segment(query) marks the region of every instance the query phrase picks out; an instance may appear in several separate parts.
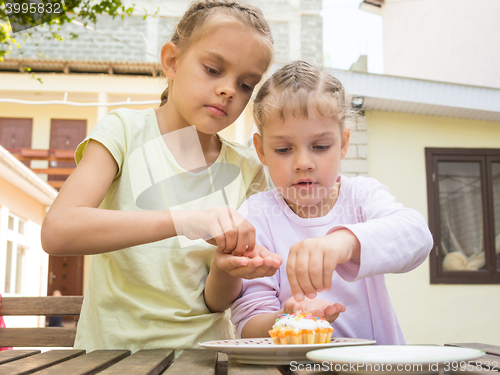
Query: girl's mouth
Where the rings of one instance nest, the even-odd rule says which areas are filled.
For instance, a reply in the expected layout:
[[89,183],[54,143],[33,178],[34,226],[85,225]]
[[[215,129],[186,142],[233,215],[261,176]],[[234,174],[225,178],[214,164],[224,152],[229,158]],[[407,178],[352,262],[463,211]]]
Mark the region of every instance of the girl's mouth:
[[300,191],[309,191],[315,188],[317,184],[316,182],[312,181],[300,181],[296,183],[295,182],[294,187]]
[[221,116],[225,116],[228,114],[222,109],[214,106],[208,105],[206,107],[209,111],[217,116],[223,117]]

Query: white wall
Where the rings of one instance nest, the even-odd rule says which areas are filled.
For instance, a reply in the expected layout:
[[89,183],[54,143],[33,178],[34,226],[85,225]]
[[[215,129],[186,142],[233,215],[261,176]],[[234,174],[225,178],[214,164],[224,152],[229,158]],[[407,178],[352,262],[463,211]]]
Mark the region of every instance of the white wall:
[[386,0],[382,10],[383,26],[384,74],[401,76],[489,87],[500,88],[500,51],[498,37],[500,33],[500,23],[498,19],[500,12],[500,0],[434,0],[430,1],[398,0]]
[[[399,202],[422,213],[427,219],[427,193],[424,148],[432,147],[500,148],[500,123],[375,111],[366,112],[368,124],[368,165],[369,174],[387,186]],[[498,311],[500,311],[500,285],[430,285],[429,266],[428,260],[415,270],[405,274],[386,275],[387,286],[408,343],[413,344],[438,344],[466,342],[480,342],[500,346],[500,324],[498,324]]]
[[[26,245],[25,261],[23,269],[24,278],[23,279],[22,296],[41,296],[46,295],[47,289],[48,256],[42,249],[40,237],[41,226],[31,220],[27,220]],[[24,327],[43,326],[45,323],[45,317],[29,316],[5,316],[5,322],[8,327]],[[0,206],[0,210],[2,213],[2,219],[0,223],[0,259],[5,260],[5,238],[2,234],[7,228],[6,222],[9,210],[7,206]],[[0,274],[0,291],[4,291],[4,269]]]

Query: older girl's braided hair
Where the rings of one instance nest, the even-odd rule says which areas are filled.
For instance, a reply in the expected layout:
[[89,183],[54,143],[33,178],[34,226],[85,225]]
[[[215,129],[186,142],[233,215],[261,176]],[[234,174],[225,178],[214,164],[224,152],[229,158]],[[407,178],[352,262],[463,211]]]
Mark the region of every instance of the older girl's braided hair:
[[[196,0],[185,13],[179,22],[175,30],[170,42],[174,44],[182,51],[186,49],[194,42],[198,40],[209,32],[210,28],[217,25],[217,19],[214,15],[224,15],[238,21],[243,25],[255,30],[258,34],[262,36],[264,42],[263,46],[267,51],[269,55],[269,65],[273,55],[273,39],[271,34],[271,30],[260,9],[247,3],[243,0]],[[161,106],[167,103],[169,91],[170,79],[167,86],[161,96]]]

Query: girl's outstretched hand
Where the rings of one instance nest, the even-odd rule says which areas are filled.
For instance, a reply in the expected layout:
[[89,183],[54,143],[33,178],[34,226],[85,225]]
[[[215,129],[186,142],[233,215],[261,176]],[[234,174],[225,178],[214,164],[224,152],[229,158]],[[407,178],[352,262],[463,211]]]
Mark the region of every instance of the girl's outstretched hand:
[[315,298],[313,299],[305,298],[302,302],[297,302],[292,296],[284,303],[284,313],[291,314],[296,311],[300,310],[305,311],[310,314],[324,319],[331,323],[338,318],[339,314],[346,311],[345,306],[339,303],[332,303],[326,300],[319,299]]
[[332,275],[338,264],[345,263],[352,259],[360,260],[360,243],[356,236],[348,229],[341,229],[322,237],[316,238],[310,238],[292,245],[287,262],[287,274],[293,297],[298,302],[302,301],[306,295],[309,299],[316,298],[317,292],[331,289]]
[[247,279],[251,279],[270,276],[274,275],[282,263],[282,258],[277,254],[272,252],[260,245],[256,245],[251,252],[247,252],[246,256],[236,256],[232,254],[227,254],[216,250],[214,257],[215,265],[220,269],[235,277]]
[[225,253],[231,253],[234,255],[242,255],[246,252],[250,253],[254,249],[255,243],[255,229],[243,216],[233,209],[225,207],[217,207],[211,209],[195,211],[171,211],[172,218],[178,235],[183,235],[191,240],[202,239],[213,245],[217,246],[219,250]]

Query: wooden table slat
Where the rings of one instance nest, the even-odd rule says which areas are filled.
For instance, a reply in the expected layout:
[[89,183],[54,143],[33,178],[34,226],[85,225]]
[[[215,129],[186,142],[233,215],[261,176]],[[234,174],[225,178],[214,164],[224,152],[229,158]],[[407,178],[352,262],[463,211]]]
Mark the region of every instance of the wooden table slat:
[[229,357],[227,375],[245,375],[249,373],[253,375],[282,375],[282,371],[279,370],[284,368],[283,366],[267,365],[262,365],[242,364]]
[[162,373],[169,365],[172,361],[175,353],[174,350],[168,349],[152,349],[148,350],[140,350],[137,352],[105,370],[98,375],[122,375],[126,374],[141,375],[157,375]]
[[71,347],[73,346],[76,334],[76,327],[39,327],[35,328],[0,328],[0,346],[25,347]]
[[103,370],[122,360],[130,355],[130,350],[97,350],[46,369],[36,374],[39,375],[69,375],[67,374],[76,375],[90,375],[98,373]]
[[210,375],[214,375],[216,366],[217,352],[209,350],[191,349],[185,349],[180,357],[176,359],[170,367],[165,372],[166,375],[179,375],[194,374],[201,375],[205,374]]
[[[174,350],[168,349],[151,349],[141,350],[130,356],[129,350],[99,350],[83,355],[85,351],[81,350],[53,350],[39,354],[34,350],[15,350],[0,352],[0,375],[19,375],[24,374],[49,375],[118,375],[195,375],[244,375],[248,374],[257,375],[339,375],[332,371],[325,371],[303,367],[294,369],[290,366],[260,365],[244,364],[238,363],[226,354],[204,349],[197,349],[185,350],[179,358],[172,363],[174,355]],[[459,368],[446,375],[466,375],[499,374],[499,370],[491,369],[491,364],[500,363],[500,355],[488,354],[475,360],[468,361],[465,368]],[[484,344],[465,343],[463,344],[445,344],[447,345],[474,348],[496,353],[500,347]],[[484,367],[488,361],[490,365],[490,369]]]
[[3,350],[5,351],[0,351],[0,365],[6,363],[16,360],[17,360],[42,352],[39,350]]
[[228,356],[226,353],[218,352],[217,355],[217,359],[215,371],[215,375],[227,375],[228,367]]
[[445,373],[445,375],[487,375],[485,374],[492,375],[498,375],[499,373],[498,371],[494,370],[490,370],[483,368],[479,368],[481,369],[476,369],[472,371],[465,371],[459,370],[448,373]]
[[0,375],[20,375],[31,374],[57,364],[85,354],[85,350],[52,350],[46,352],[34,355],[18,360],[1,365],[0,366]]
[[488,354],[475,360],[469,361],[478,364],[488,369],[497,370],[495,371],[500,371],[500,356],[490,355]]
[[500,371],[500,346],[496,346],[487,344],[475,343],[453,343],[449,344],[445,344],[445,346],[451,346],[469,348],[477,349],[482,350],[487,353],[486,355],[470,362],[475,364],[479,364],[483,367],[488,370],[496,371]]

